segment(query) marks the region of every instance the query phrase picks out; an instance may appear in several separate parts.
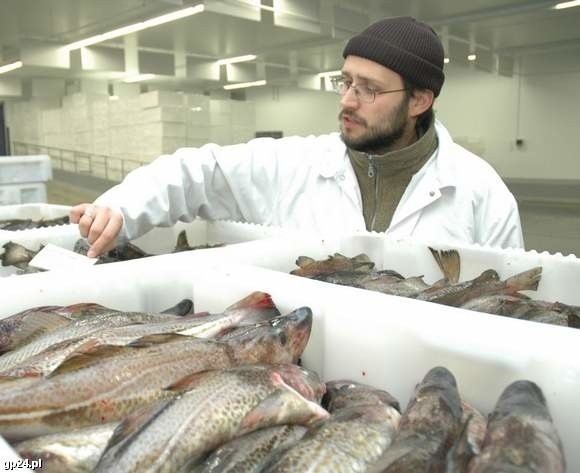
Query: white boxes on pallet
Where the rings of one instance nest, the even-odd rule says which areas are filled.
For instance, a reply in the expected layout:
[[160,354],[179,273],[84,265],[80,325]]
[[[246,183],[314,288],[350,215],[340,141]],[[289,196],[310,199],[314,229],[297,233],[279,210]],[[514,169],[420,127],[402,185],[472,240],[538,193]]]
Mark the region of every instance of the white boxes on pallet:
[[176,92],[168,91],[158,90],[140,94],[140,104],[142,108],[148,108],[164,106],[180,106],[184,105],[184,94],[180,94]]
[[47,197],[46,186],[44,182],[40,182],[36,183],[8,184],[0,185],[0,205],[9,205],[31,203],[46,203]]
[[42,182],[52,179],[52,169],[49,155],[31,155],[29,156],[0,156],[0,184],[6,184]]
[[[352,379],[386,389],[399,399],[401,406],[405,407],[417,382],[434,366],[445,366],[455,375],[462,397],[486,414],[490,412],[503,389],[515,379],[533,380],[543,389],[555,424],[563,441],[569,471],[580,471],[580,452],[576,447],[580,439],[580,413],[577,408],[577,394],[580,389],[580,347],[578,332],[564,328],[531,323],[463,311],[444,306],[327,284],[259,268],[214,261],[192,253],[160,256],[154,260],[138,260],[116,265],[95,267],[78,274],[59,275],[58,279],[46,274],[33,274],[24,281],[14,277],[3,281],[2,290],[11,296],[0,308],[3,317],[32,306],[47,305],[64,305],[89,301],[124,310],[159,311],[186,297],[194,298],[196,310],[217,312],[255,290],[269,292],[283,314],[302,306],[309,306],[313,312],[313,325],[309,342],[302,358],[304,366],[317,372],[323,380]],[[244,244],[245,253],[250,246],[261,257],[260,244]],[[310,251],[297,241],[296,252]]]
[[170,122],[185,123],[187,114],[185,107],[155,107],[151,108],[143,109],[140,111],[141,121],[143,123]]
[[0,220],[23,219],[30,219],[35,221],[60,218],[69,215],[71,206],[48,204],[23,204],[21,205],[8,205],[0,207]]

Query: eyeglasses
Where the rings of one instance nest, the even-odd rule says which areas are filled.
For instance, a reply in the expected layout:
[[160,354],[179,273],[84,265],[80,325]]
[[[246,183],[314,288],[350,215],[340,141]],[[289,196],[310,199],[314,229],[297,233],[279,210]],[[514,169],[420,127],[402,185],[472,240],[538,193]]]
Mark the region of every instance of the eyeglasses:
[[391,90],[376,90],[364,85],[353,85],[351,80],[341,77],[331,78],[332,85],[335,92],[342,96],[344,96],[351,89],[353,90],[357,99],[362,102],[367,103],[373,103],[378,95],[396,92],[404,91],[408,90],[406,88]]

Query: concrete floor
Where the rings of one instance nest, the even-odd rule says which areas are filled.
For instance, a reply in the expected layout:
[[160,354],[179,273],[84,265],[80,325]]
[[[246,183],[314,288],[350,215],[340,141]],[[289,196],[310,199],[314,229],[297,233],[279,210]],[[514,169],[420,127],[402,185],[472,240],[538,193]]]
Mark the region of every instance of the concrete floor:
[[[570,205],[566,206],[553,204],[527,203],[520,203],[520,213],[524,235],[525,245],[527,250],[547,251],[551,253],[574,254],[580,257],[580,206]],[[53,204],[72,205],[85,202],[92,202],[105,190],[116,183],[108,181],[94,181],[78,175],[70,176],[57,175],[54,180],[50,181],[47,185],[48,202]]]

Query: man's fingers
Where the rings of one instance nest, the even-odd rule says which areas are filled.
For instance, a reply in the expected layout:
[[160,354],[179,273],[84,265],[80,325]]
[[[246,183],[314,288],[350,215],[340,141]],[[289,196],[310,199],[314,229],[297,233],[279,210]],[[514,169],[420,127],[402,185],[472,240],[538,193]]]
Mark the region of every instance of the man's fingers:
[[92,204],[84,203],[75,206],[71,208],[69,216],[70,218],[70,223],[74,224],[79,223],[80,220],[84,213],[86,208]]
[[[89,236],[89,242],[91,246],[87,254],[88,257],[95,257],[111,249],[115,246],[118,235],[122,227],[123,220],[121,215],[115,212],[109,211],[108,215],[99,215],[93,224],[98,226],[94,233],[92,227]],[[102,229],[100,227],[106,220],[106,223]],[[92,239],[95,234],[96,238]],[[100,220],[103,216],[104,218]]]
[[[101,221],[101,226],[102,228],[107,224],[102,222],[105,217],[102,210],[109,210],[107,209],[101,209],[91,204],[86,204],[83,209],[83,213],[80,217],[78,222],[79,226],[79,231],[82,236],[86,238],[89,237],[90,233],[94,233],[98,230],[98,226],[94,225],[97,220]],[[95,240],[98,235],[94,237]]]

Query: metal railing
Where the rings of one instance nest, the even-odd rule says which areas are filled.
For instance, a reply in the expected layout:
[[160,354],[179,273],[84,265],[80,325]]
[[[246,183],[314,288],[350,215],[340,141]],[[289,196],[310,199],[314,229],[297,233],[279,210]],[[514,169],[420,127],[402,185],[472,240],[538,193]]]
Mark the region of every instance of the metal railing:
[[42,154],[50,156],[53,168],[75,173],[88,175],[118,182],[122,181],[129,172],[145,164],[131,159],[125,159],[75,150],[65,149],[42,145],[17,141],[12,141],[12,155],[29,155]]

